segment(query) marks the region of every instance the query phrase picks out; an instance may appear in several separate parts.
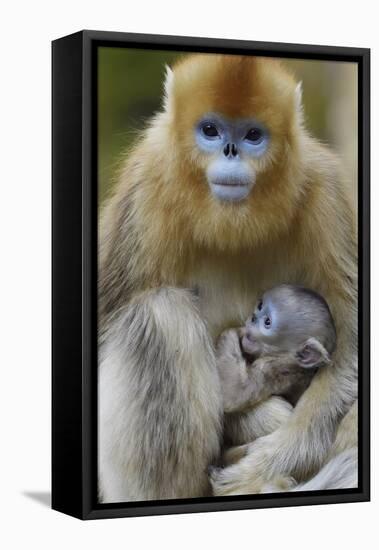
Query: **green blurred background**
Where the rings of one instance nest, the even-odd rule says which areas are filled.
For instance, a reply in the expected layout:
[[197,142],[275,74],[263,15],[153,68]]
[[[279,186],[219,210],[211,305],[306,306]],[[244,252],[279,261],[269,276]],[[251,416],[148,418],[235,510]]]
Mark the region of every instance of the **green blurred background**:
[[[98,156],[99,200],[100,206],[109,194],[117,178],[117,173],[121,160],[150,116],[160,108],[165,68],[166,64],[170,65],[183,53],[175,52],[107,47],[100,47],[98,58]],[[306,125],[316,137],[331,145],[342,157],[350,189],[355,200],[357,184],[357,65],[353,63],[306,60],[283,60],[303,83],[303,96],[306,120]]]

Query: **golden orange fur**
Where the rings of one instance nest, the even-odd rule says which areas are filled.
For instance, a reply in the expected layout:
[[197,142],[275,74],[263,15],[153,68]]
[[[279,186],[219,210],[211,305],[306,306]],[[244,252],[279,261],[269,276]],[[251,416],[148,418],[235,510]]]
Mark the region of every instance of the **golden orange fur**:
[[[180,62],[174,70],[173,96],[169,102],[169,110],[158,115],[126,163],[119,187],[103,217],[103,225],[109,233],[127,218],[133,220],[131,236],[134,258],[128,258],[134,271],[128,278],[137,283],[138,289],[167,284],[186,286],[191,265],[203,257],[213,257],[217,267],[229,269],[228,254],[234,271],[240,262],[242,273],[252,260],[260,273],[269,266],[282,263],[278,257],[284,250],[292,271],[298,271],[301,277],[322,283],[322,271],[331,272],[332,279],[338,276],[336,269],[344,268],[353,273],[356,266],[340,264],[338,268],[330,263],[336,262],[344,251],[340,246],[341,241],[354,239],[354,214],[347,199],[337,160],[328,150],[308,135],[302,124],[302,113],[296,95],[296,82],[281,66],[276,59],[195,55]],[[204,169],[208,160],[198,150],[194,141],[193,126],[200,114],[207,111],[220,112],[228,116],[258,116],[270,129],[272,144],[268,154],[255,162],[258,173],[257,182],[245,203],[222,204],[212,197],[204,178]],[[103,250],[101,264],[107,273],[113,268],[106,251],[117,246],[119,238],[116,231],[108,242],[102,238]],[[344,291],[343,281],[338,277],[336,292]],[[321,290],[332,282],[326,276]],[[128,246],[125,242],[125,253],[129,255]]]

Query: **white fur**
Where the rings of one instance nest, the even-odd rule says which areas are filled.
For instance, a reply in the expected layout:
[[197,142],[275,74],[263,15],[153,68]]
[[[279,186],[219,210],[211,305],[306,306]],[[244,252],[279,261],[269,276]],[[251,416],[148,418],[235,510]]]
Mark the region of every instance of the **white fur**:
[[321,469],[319,473],[310,480],[300,484],[293,489],[293,491],[303,491],[326,490],[356,488],[358,484],[358,448],[354,447],[343,452],[332,459]]

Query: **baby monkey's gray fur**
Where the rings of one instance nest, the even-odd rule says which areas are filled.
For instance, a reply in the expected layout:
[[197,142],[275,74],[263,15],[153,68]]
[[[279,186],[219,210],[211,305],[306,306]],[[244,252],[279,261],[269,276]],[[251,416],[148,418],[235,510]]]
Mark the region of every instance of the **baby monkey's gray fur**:
[[[259,426],[270,426],[270,422],[264,418],[266,409],[261,405],[272,396],[283,396],[293,407],[309,385],[318,368],[323,368],[331,363],[331,357],[336,345],[336,333],[333,319],[327,304],[319,294],[302,287],[291,285],[280,285],[266,292],[258,302],[254,311],[242,328],[224,331],[218,340],[216,353],[218,369],[221,381],[225,419],[224,423],[225,443],[227,447],[246,443],[241,436],[241,426],[248,421],[249,428],[245,436],[251,440],[262,435]],[[239,452],[228,451],[228,457],[234,460],[239,457]],[[258,426],[254,434],[254,424]],[[269,406],[266,410],[270,413]]]

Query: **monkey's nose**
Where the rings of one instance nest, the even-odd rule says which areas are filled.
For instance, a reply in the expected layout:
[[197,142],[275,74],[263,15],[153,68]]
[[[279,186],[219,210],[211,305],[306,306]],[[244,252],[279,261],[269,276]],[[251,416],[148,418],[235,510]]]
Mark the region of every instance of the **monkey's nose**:
[[238,155],[238,151],[236,146],[234,143],[230,144],[229,143],[224,147],[223,152],[226,157],[235,157]]

